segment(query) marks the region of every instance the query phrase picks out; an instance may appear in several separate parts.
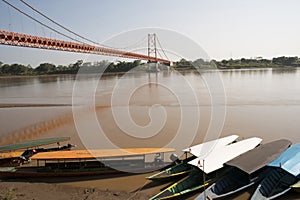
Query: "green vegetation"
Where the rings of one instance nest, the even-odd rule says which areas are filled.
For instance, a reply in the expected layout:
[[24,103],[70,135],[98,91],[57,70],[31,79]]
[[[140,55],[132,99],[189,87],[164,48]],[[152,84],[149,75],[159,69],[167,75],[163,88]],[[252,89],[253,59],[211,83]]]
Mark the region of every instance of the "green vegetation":
[[233,69],[252,68],[269,68],[288,67],[300,67],[300,61],[298,57],[287,57],[283,56],[281,57],[273,58],[272,60],[264,59],[261,57],[259,57],[255,59],[245,59],[245,58],[233,60],[234,59],[226,60],[222,60],[221,62],[217,62],[217,64],[218,68],[223,69]]
[[177,69],[193,69],[197,68],[202,69],[211,69],[215,68],[222,69],[233,69],[254,68],[268,68],[289,67],[300,67],[300,61],[298,57],[287,57],[283,56],[281,57],[273,58],[272,60],[264,59],[260,57],[253,59],[244,59],[246,58],[232,60],[234,59],[218,61],[213,60],[209,61],[205,61],[202,59],[198,59],[194,61],[188,61],[184,59],[179,60],[181,61],[175,62],[173,67]]
[[205,69],[216,68],[216,64],[215,66],[216,61],[214,60],[209,61],[205,61],[201,58],[194,61],[188,61],[184,59],[182,59],[179,61],[174,63],[173,66],[174,69],[182,70],[195,69]]
[[[49,63],[42,63],[34,69],[29,65],[26,66],[21,64],[5,64],[0,61],[0,76],[21,75],[36,75],[59,74],[76,74],[80,68],[85,73],[93,73],[100,72],[104,71],[105,73],[109,72],[113,73],[122,72],[126,72],[133,69],[141,71],[151,70],[149,71],[155,70],[155,64],[146,65],[139,60],[136,60],[132,62],[119,61],[118,63],[113,63],[106,61],[102,61],[94,63],[85,63],[81,60],[79,60],[74,63],[70,64],[67,66],[59,65],[57,66],[53,64]],[[232,69],[255,68],[267,68],[290,67],[300,67],[300,59],[297,57],[288,57],[282,56],[270,60],[260,57],[253,59],[248,59],[242,58],[242,59],[215,61],[216,60],[206,61],[200,58],[194,61],[188,61],[184,59],[174,63],[172,67],[178,70],[203,69]],[[159,68],[162,68],[161,64]]]
[[42,63],[38,66],[36,68],[32,68],[30,65],[26,66],[21,64],[3,64],[0,60],[0,76],[19,75],[36,75],[59,74],[76,74],[81,67],[84,73],[93,73],[98,72],[105,69],[105,72],[126,72],[134,68],[143,68],[140,60],[136,60],[132,62],[125,62],[111,63],[107,61],[103,61],[95,63],[85,63],[81,60],[76,61],[78,62],[65,66],[60,65],[56,66],[50,63]]

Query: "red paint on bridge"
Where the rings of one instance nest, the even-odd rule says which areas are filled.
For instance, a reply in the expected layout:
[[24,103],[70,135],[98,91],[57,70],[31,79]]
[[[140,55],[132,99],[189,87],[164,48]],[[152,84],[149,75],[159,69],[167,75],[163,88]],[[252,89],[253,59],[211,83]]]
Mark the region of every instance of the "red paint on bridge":
[[2,30],[0,30],[0,44],[4,45],[8,45],[21,47],[36,48],[51,50],[55,50],[73,52],[79,53],[96,54],[102,55],[122,57],[127,58],[145,60],[155,62],[159,62],[164,63],[169,65],[170,61],[165,59],[154,57],[149,56],[131,52],[123,51],[115,49],[79,43],[65,41],[42,37],[29,35],[27,34],[22,34],[14,32],[10,32]]

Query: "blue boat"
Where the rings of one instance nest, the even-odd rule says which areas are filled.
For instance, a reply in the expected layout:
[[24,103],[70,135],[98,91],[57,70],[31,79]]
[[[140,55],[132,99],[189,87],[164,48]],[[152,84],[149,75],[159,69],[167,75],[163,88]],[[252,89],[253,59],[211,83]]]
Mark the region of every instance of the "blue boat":
[[281,139],[261,145],[260,146],[241,155],[224,164],[226,166],[233,167],[226,175],[217,181],[208,188],[195,199],[198,200],[209,200],[214,199],[227,198],[231,195],[238,192],[243,190],[255,184],[260,182],[270,170],[270,167],[265,166],[272,161],[288,148],[291,144],[290,140]]
[[292,146],[286,150],[278,157],[267,165],[272,168],[271,172],[265,177],[257,188],[251,199],[252,200],[262,200],[273,199],[278,197],[282,195],[291,190],[291,186],[299,181],[300,169],[300,143],[299,143]]

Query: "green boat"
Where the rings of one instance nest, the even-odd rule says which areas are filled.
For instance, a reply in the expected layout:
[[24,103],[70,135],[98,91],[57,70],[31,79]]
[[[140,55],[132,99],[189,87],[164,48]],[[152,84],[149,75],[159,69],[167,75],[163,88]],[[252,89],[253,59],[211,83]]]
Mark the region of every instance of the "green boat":
[[193,169],[188,176],[170,186],[151,198],[149,200],[160,200],[165,199],[180,198],[182,199],[184,195],[192,194],[192,193],[205,188],[212,184],[225,175],[229,171],[230,167],[223,166],[224,163],[254,148],[261,142],[261,138],[251,138],[245,140],[228,145],[223,147],[215,148],[204,158],[197,158],[187,163],[192,165]]
[[149,199],[152,200],[157,200],[170,199],[182,197],[183,195],[190,194],[206,187],[213,183],[224,174],[225,170],[223,169],[217,172],[213,173],[209,175],[205,175],[205,179],[202,171],[198,169],[195,169],[190,172],[188,176],[170,186],[156,195]]
[[[167,181],[181,177],[188,175],[192,168],[187,162],[191,160],[186,160],[188,161],[183,161],[182,163],[176,164],[176,165],[169,168],[151,176],[145,178],[149,179],[147,180],[158,181]],[[196,157],[192,157],[193,160]]]
[[[24,164],[28,164],[31,160],[31,157],[37,153],[46,152],[62,151],[69,150],[73,147],[77,146],[69,143],[69,144],[60,147],[60,143],[66,141],[70,140],[70,137],[60,137],[58,138],[49,138],[36,140],[17,143],[0,146],[0,167],[10,167],[19,166]],[[41,146],[45,146],[47,145],[54,144],[57,143],[58,145],[57,147],[49,148],[41,148]]]
[[207,142],[193,146],[183,150],[185,154],[185,159],[180,162],[180,163],[175,165],[160,172],[151,176],[147,177],[146,178],[150,180],[157,181],[166,181],[173,180],[187,176],[192,170],[193,168],[188,162],[195,159],[201,152],[207,152],[204,150],[207,150],[212,147],[216,148],[223,147],[235,141],[238,137],[237,135],[232,135],[230,136],[229,136]]

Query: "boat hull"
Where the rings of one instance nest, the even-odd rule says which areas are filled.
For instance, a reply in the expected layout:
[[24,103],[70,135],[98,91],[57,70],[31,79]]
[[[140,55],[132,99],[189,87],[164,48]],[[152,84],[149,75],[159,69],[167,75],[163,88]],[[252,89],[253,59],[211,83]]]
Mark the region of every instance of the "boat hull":
[[192,168],[191,165],[190,165],[185,162],[184,162],[182,163],[181,163],[166,169],[160,172],[149,177],[147,177],[148,180],[157,181],[161,181],[161,182],[173,180],[179,178],[183,178],[183,177],[188,175]]
[[149,166],[145,167],[143,166],[137,167],[139,166],[128,168],[122,168],[122,170],[119,168],[115,169],[110,167],[104,166],[102,167],[83,168],[63,169],[50,169],[46,167],[12,167],[0,168],[0,177],[1,179],[14,178],[26,178],[59,177],[67,177],[88,176],[107,175],[116,174],[137,173],[141,173],[158,170],[164,166]]
[[295,184],[291,186],[291,190],[292,189],[297,192],[300,193],[300,181]]
[[219,170],[208,175],[205,175],[205,182],[204,179],[203,172],[197,169],[193,171],[186,177],[174,184],[159,193],[151,198],[149,199],[154,200],[160,200],[180,198],[181,199],[188,195],[205,188],[212,184],[219,179],[224,176],[228,169],[224,168]]
[[261,200],[274,199],[284,194],[290,190],[291,190],[291,185],[295,184],[297,181],[297,177],[296,177],[291,174],[280,168],[275,168],[269,173],[267,175],[262,181],[259,185],[251,198],[251,200]]

